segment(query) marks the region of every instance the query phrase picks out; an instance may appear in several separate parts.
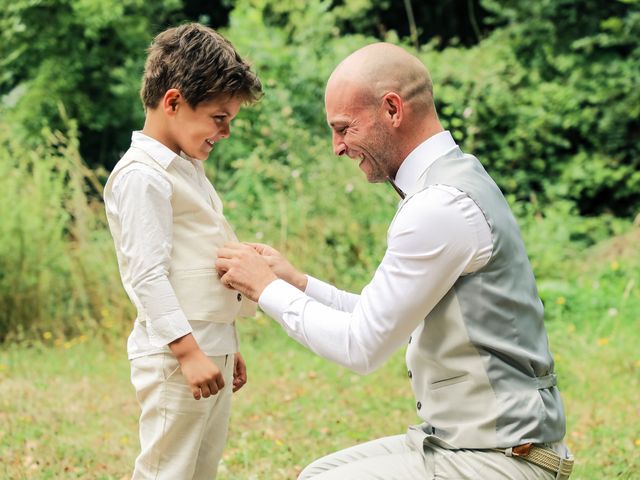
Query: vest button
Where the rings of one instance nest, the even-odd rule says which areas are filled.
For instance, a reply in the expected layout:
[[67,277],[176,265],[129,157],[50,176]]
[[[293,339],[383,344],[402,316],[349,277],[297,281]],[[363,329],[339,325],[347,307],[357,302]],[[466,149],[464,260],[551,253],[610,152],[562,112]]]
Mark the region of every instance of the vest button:
[[420,410],[422,405],[420,401],[418,401],[416,405],[418,411],[419,410]]
[[410,370],[408,370],[408,376],[411,380],[412,376],[412,371]]
[[410,336],[408,342],[410,344],[412,340],[412,336]]
[[239,303],[242,299],[242,297],[241,293],[238,293],[237,296],[237,300]]

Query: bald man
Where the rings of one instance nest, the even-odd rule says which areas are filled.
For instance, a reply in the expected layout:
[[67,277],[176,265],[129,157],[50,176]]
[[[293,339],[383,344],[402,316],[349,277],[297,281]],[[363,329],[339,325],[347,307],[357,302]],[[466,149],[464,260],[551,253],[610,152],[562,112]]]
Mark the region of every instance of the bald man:
[[328,80],[325,96],[327,120],[332,130],[334,154],[356,160],[370,182],[390,182],[403,200],[388,230],[386,252],[370,282],[359,295],[346,292],[296,270],[277,250],[265,245],[228,244],[219,250],[216,265],[224,283],[254,300],[298,342],[323,357],[362,374],[373,371],[405,344],[408,377],[415,394],[415,410],[423,423],[410,427],[405,434],[375,440],[323,457],[307,467],[298,478],[319,480],[408,479],[566,479],[574,462],[563,443],[565,418],[543,320],[543,310],[519,229],[503,195],[476,158],[461,151],[450,134],[442,128],[435,109],[430,77],[422,62],[399,47],[379,42],[358,50],[341,62]]

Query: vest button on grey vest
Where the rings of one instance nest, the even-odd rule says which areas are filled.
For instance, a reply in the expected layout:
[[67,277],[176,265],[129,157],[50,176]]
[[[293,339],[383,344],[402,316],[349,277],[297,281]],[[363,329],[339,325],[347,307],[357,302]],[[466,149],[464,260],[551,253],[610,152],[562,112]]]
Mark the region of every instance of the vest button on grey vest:
[[412,371],[410,370],[408,370],[408,377],[411,378],[412,378]]
[[422,405],[420,401],[418,401],[416,405],[418,411],[419,410],[420,410]]
[[239,303],[242,299],[242,297],[241,293],[238,293],[237,296],[237,300]]

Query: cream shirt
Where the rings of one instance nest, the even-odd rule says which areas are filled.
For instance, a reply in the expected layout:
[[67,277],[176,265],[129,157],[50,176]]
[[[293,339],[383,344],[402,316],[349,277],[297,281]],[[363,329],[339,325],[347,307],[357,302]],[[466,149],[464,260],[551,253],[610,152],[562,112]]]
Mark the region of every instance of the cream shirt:
[[[122,243],[129,261],[132,288],[143,304],[155,306],[148,311],[149,321],[145,323],[136,318],[133,330],[129,336],[127,349],[129,359],[152,354],[169,351],[167,344],[189,333],[193,334],[203,352],[210,357],[238,352],[238,340],[235,323],[226,324],[203,321],[188,321],[181,308],[168,278],[170,257],[172,249],[172,225],[171,184],[150,166],[137,163],[124,169],[115,180],[112,190],[113,198],[105,198],[105,206],[109,214],[117,216],[122,226]],[[142,150],[164,167],[173,162],[176,167],[187,173],[194,189],[205,198],[209,198],[206,188],[207,178],[201,161],[181,157],[159,142],[139,132],[132,132],[132,145]]]
[[455,148],[457,144],[446,130],[430,138],[421,144],[405,159],[396,175],[396,183],[407,195],[388,231],[386,252],[372,279],[359,295],[343,291],[310,276],[304,293],[280,279],[268,285],[259,298],[259,306],[283,327],[292,338],[321,356],[363,374],[375,370],[396,350],[407,342],[410,335],[461,275],[469,274],[483,267],[491,257],[492,243],[490,228],[480,208],[464,193],[450,186],[435,185],[418,192],[419,180],[435,160]]

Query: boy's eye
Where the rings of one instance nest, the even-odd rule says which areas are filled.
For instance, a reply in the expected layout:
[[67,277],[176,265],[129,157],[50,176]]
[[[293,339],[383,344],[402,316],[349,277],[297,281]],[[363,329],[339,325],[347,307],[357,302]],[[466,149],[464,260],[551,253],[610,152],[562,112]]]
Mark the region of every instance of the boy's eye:
[[218,116],[213,116],[214,121],[217,123],[222,123],[225,121],[226,117],[227,116],[221,115],[216,115]]

